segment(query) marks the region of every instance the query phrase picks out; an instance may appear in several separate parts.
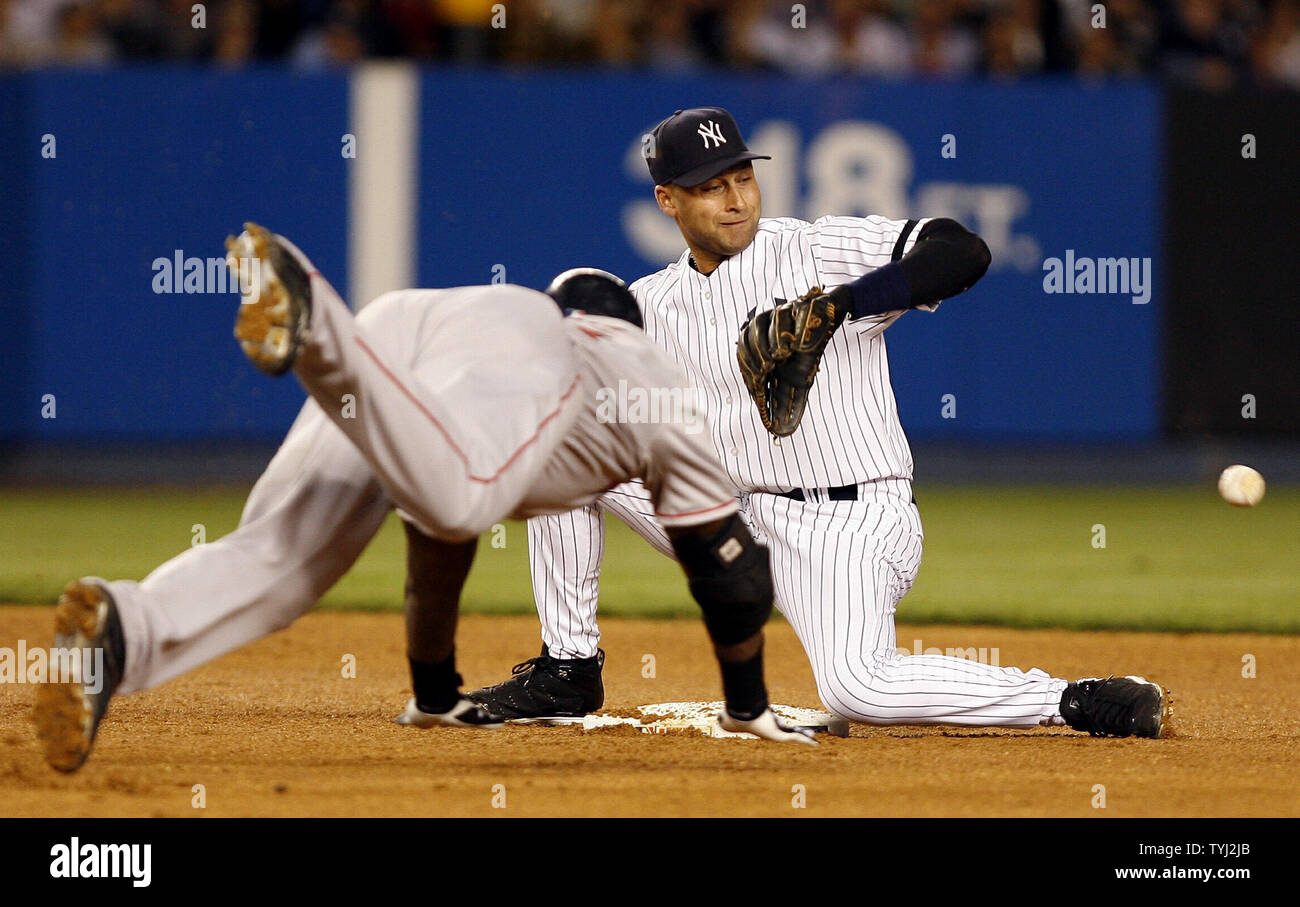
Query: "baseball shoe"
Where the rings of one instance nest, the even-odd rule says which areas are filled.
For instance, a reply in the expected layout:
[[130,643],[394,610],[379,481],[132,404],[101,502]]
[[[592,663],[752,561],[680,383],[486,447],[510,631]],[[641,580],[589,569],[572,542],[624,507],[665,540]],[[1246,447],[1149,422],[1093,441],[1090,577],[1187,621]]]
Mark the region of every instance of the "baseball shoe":
[[792,742],[815,746],[819,745],[810,729],[790,726],[776,716],[769,707],[755,718],[746,720],[734,716],[725,707],[718,717],[718,724],[724,731],[749,733],[763,739],[784,742]]
[[227,267],[237,275],[241,274],[241,261],[247,284],[241,286],[242,299],[234,333],[245,353],[257,368],[270,375],[282,375],[290,369],[306,337],[311,310],[310,279],[302,266],[278,238],[259,225],[249,222],[238,237],[227,237]]
[[[45,759],[54,768],[63,772],[74,772],[86,761],[111,698],[121,681],[125,661],[124,640],[119,616],[113,599],[105,589],[96,583],[84,580],[68,582],[55,608],[54,650],[102,652],[102,661],[92,653],[92,671],[99,676],[85,676],[84,671],[74,674],[74,680],[50,678],[37,689],[34,719]],[[51,651],[51,670],[55,659]]]
[[485,709],[463,697],[448,711],[441,713],[429,713],[420,709],[415,698],[411,697],[404,712],[395,718],[395,722],[400,725],[428,728],[445,726],[486,729],[497,729],[502,727],[504,723],[502,719],[490,713]]
[[1098,736],[1159,738],[1165,730],[1170,710],[1168,695],[1159,685],[1137,676],[1115,677],[1085,678],[1068,685],[1062,695],[1060,713],[1070,727]]
[[499,684],[466,693],[467,698],[486,707],[493,713],[509,720],[543,722],[556,719],[576,719],[599,709],[605,700],[601,674],[605,657],[605,651],[598,649],[596,656],[582,659],[559,659],[551,657],[545,644],[540,655],[514,666],[511,678]]

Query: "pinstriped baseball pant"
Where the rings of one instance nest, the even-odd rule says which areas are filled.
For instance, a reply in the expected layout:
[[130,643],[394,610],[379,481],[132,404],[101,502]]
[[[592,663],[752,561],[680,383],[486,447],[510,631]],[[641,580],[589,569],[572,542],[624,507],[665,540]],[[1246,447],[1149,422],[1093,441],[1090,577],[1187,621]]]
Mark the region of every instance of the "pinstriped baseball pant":
[[[875,724],[938,724],[1025,727],[1059,722],[1059,699],[1067,682],[1037,669],[1026,671],[941,655],[908,655],[897,652],[894,621],[897,605],[912,585],[920,566],[923,536],[918,511],[910,499],[910,482],[895,479],[863,484],[858,501],[799,501],[767,493],[742,494],[741,513],[754,537],[771,550],[776,605],[794,629],[809,658],[821,700],[829,710],[848,719]],[[643,487],[634,482],[617,487],[592,507],[528,521],[534,589],[545,643],[556,657],[586,657],[594,654],[599,637],[596,615],[597,586],[603,549],[603,512],[612,512],[664,554],[672,556],[671,545],[656,522]]]

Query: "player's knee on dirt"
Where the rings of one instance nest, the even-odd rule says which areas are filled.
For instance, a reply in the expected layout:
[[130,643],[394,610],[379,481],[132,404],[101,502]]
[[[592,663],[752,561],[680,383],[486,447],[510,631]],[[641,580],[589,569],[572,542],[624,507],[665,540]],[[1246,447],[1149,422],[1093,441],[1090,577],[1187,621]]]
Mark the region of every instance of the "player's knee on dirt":
[[912,718],[898,719],[898,709],[890,705],[890,698],[894,693],[890,678],[885,676],[889,662],[898,658],[896,654],[881,652],[874,657],[867,655],[849,662],[812,660],[814,678],[819,698],[831,713],[851,721],[874,724],[910,723]]
[[706,626],[715,645],[730,646],[745,641],[761,630],[772,610],[773,591],[768,550],[754,540],[737,515],[733,514],[715,531],[669,530],[675,552],[688,578],[691,593],[702,609]]

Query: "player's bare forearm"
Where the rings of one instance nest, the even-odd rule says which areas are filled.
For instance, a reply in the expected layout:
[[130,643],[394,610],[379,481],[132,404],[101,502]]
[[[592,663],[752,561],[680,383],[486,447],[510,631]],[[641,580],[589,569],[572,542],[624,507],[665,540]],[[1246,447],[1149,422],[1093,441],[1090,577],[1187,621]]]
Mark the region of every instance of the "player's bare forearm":
[[404,523],[408,545],[405,596],[405,615],[408,657],[418,661],[432,663],[443,661],[452,654],[460,596],[476,552],[477,540],[462,542],[445,542],[425,535],[409,523]]
[[932,304],[969,290],[986,272],[991,262],[991,254],[986,243],[976,234],[950,218],[937,218],[926,223],[921,229],[911,250],[898,261],[877,269],[831,292],[849,309],[851,318],[860,318]]

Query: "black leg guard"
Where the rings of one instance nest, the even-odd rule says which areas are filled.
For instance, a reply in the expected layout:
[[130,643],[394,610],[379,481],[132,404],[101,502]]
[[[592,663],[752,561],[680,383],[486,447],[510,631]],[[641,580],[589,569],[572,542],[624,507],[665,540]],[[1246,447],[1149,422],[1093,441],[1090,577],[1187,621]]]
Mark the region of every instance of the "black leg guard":
[[702,609],[707,629],[715,646],[729,646],[748,640],[761,630],[772,610],[773,589],[768,549],[754,540],[738,516],[733,514],[719,529],[707,534],[682,529],[670,533],[676,554],[688,578],[691,593]]

